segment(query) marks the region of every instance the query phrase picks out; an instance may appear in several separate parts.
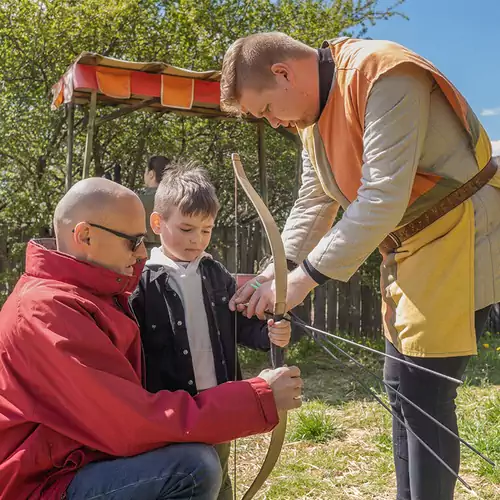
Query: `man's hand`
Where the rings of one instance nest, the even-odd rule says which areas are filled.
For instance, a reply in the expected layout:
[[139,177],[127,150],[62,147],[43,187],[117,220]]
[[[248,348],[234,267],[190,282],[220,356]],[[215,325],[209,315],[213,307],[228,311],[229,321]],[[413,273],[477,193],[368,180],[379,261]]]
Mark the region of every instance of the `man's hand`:
[[[246,288],[242,286],[231,300],[236,308],[249,318],[255,315],[260,319],[265,319],[267,313],[272,313],[275,301],[275,279],[263,281],[258,277],[247,283]],[[318,284],[299,266],[295,270],[288,274],[286,312],[301,304],[307,295]]]
[[257,287],[261,284],[271,280],[274,278],[274,264],[270,263],[265,269],[264,271],[254,278],[238,289],[230,300],[229,305],[230,310],[233,311],[237,310],[241,312],[245,310],[247,302],[254,292]]
[[258,376],[265,380],[272,389],[276,405],[278,412],[297,408],[301,406],[302,402],[301,397],[301,393],[303,385],[303,381],[300,377],[300,369],[295,366],[290,367],[281,367],[273,370],[269,369],[263,370]]
[[263,284],[272,280],[272,277],[265,276],[264,274],[260,274],[247,282],[237,290],[229,302],[229,307],[231,311],[237,311],[242,312],[246,310],[247,305],[248,301],[257,289]]
[[300,265],[288,275],[287,311],[289,311],[301,304],[307,296],[311,290],[312,290],[319,284],[311,278],[309,274],[304,271]]
[[290,342],[291,334],[291,326],[290,321],[286,320],[282,320],[276,323],[272,318],[267,321],[270,341],[274,344],[280,347],[285,347]]

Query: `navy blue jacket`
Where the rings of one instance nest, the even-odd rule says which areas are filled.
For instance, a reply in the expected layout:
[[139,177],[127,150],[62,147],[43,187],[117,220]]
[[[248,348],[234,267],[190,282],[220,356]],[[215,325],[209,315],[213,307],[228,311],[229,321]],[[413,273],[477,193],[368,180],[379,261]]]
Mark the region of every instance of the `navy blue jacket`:
[[[146,387],[150,392],[184,390],[193,395],[197,394],[197,390],[185,322],[185,315],[181,299],[169,284],[169,271],[161,265],[149,265],[144,268],[139,285],[130,298],[130,304],[139,324],[145,357],[146,375]],[[266,351],[270,349],[270,344],[266,322],[253,318],[249,319],[240,314],[230,311],[228,303],[235,290],[235,280],[223,265],[205,256],[200,262],[199,268],[202,279],[203,296],[214,357],[215,370],[218,384],[241,378],[241,371],[236,353],[235,343],[255,349]],[[235,314],[238,314],[237,323],[238,331],[235,337]]]

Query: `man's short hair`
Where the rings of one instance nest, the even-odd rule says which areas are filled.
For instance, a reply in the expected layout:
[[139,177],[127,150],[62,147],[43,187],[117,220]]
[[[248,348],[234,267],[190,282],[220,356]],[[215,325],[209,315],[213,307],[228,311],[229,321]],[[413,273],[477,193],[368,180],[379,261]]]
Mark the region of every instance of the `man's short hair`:
[[148,172],[153,170],[155,174],[155,181],[159,184],[162,178],[163,174],[165,170],[171,162],[171,160],[164,156],[153,156],[149,159],[147,168]]
[[216,218],[220,207],[214,186],[209,179],[208,172],[195,162],[184,162],[181,161],[171,164],[164,174],[155,194],[154,211],[159,213],[162,218],[167,219],[170,215],[173,209],[177,207],[183,215],[192,216],[199,215]]
[[304,58],[310,55],[310,47],[283,33],[277,32],[268,32],[249,35],[235,41],[226,52],[223,61],[221,79],[221,93],[220,104],[223,111],[241,116],[239,101],[243,85],[261,89],[267,89],[272,87],[274,80],[271,68],[274,64],[291,59]]

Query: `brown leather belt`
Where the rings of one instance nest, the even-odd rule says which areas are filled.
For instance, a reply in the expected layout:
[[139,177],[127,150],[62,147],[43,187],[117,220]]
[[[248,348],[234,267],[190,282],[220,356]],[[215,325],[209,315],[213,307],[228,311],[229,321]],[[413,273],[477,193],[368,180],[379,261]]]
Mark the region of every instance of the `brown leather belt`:
[[382,242],[379,246],[381,253],[389,253],[394,251],[401,246],[403,242],[433,223],[472,196],[491,180],[497,171],[497,164],[491,159],[488,164],[471,179],[441,200],[435,205],[427,210],[415,219],[399,229],[390,233]]

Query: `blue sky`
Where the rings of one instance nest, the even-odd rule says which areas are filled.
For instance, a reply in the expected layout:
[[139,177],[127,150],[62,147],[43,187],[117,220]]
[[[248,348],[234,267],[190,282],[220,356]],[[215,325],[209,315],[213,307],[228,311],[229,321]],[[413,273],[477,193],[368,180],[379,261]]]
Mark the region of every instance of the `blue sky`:
[[[406,0],[399,10],[407,15],[409,19],[395,18],[380,22],[368,31],[367,36],[377,39],[388,39],[404,45],[430,60],[448,77],[467,99],[485,127],[492,141],[495,153],[500,155],[500,0]],[[383,0],[378,3],[381,7],[394,2]]]

